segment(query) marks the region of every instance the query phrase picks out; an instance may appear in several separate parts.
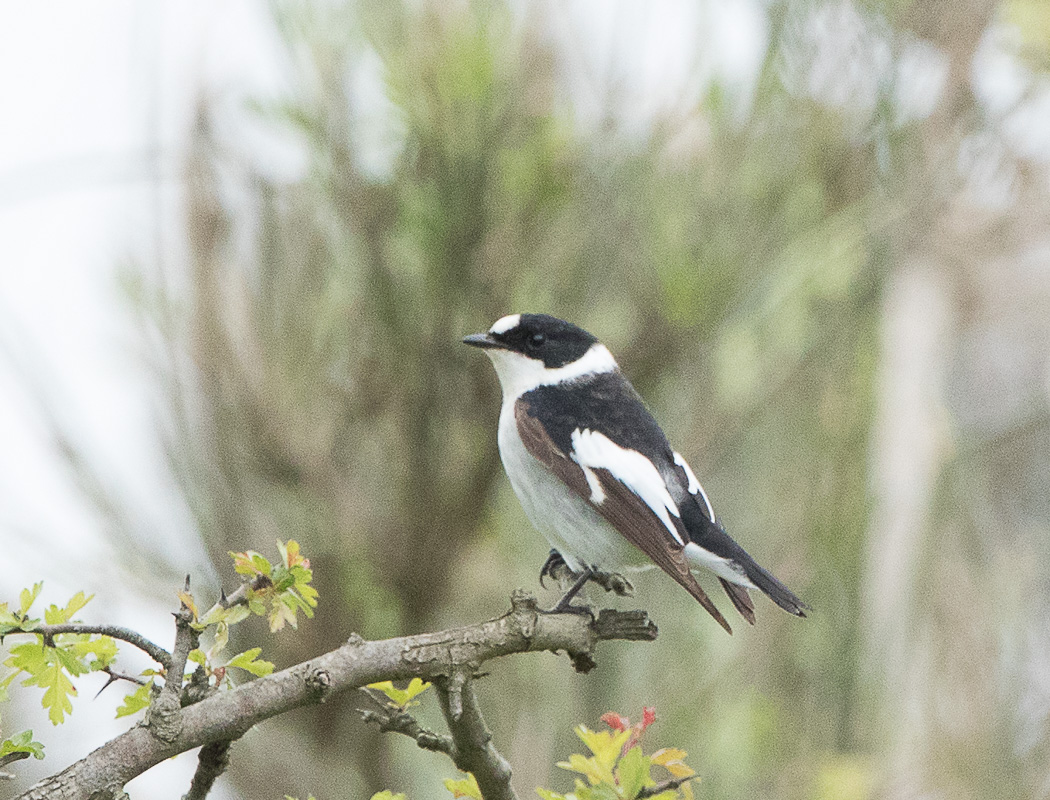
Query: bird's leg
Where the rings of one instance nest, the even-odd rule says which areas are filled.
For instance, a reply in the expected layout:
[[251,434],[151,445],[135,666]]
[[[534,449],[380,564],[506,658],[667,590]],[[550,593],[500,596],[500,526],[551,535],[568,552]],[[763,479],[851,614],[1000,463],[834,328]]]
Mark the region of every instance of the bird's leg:
[[585,606],[575,606],[570,603],[593,576],[595,571],[588,567],[578,574],[574,582],[554,607],[545,613],[555,614],[560,613],[569,613],[593,615],[589,607]]
[[[578,574],[573,572],[568,566],[560,553],[555,549],[551,549],[547,559],[541,569],[540,576],[541,587],[546,588],[544,580],[550,578],[560,584],[569,579],[575,579]],[[618,573],[604,572],[591,568],[591,580],[609,592],[613,592],[619,596],[632,596],[635,588],[626,577]]]

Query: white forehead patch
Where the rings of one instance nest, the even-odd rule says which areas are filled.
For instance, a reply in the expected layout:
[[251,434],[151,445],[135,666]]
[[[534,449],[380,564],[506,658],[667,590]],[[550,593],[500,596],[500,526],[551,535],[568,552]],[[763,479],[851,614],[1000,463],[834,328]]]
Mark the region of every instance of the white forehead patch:
[[521,318],[521,314],[513,314],[504,317],[496,321],[490,328],[489,333],[496,334],[502,334],[518,326]]

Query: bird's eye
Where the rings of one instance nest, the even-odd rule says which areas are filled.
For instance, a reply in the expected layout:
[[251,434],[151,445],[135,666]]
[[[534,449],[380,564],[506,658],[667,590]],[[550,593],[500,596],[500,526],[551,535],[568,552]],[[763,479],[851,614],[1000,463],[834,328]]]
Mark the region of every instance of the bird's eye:
[[545,341],[545,334],[537,332],[528,337],[526,341],[526,346],[530,349],[536,350],[543,345]]

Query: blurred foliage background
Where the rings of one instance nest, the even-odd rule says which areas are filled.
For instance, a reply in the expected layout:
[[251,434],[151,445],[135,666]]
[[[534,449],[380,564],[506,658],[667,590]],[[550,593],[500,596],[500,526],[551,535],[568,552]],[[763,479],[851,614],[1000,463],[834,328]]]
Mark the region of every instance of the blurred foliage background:
[[[274,3],[273,17],[287,50],[288,96],[254,103],[254,114],[302,163],[296,179],[283,178],[237,145],[210,97],[201,100],[193,148],[186,161],[188,265],[159,273],[148,264],[125,277],[170,406],[160,428],[185,501],[213,558],[295,536],[311,559],[322,600],[317,619],[269,651],[280,667],[339,645],[353,631],[375,638],[465,623],[503,611],[513,587],[534,588],[548,547],[530,528],[501,472],[495,440],[499,388],[489,363],[457,341],[511,311],[543,311],[575,321],[605,340],[702,480],[732,535],[815,608],[802,622],[760,600],[756,628],[739,623],[731,640],[666,579],[645,575],[631,604],[647,607],[662,630],[656,645],[606,646],[592,675],[574,676],[565,660],[539,656],[499,663],[479,688],[497,743],[514,765],[519,794],[570,783],[552,764],[571,751],[573,724],[655,705],[660,721],[651,740],[683,747],[702,776],[698,797],[814,800],[929,797],[960,799],[1050,796],[1050,582],[1050,185],[1047,170],[1050,8],[1034,0],[771,1],[747,5],[759,45],[754,63],[733,73],[717,66],[718,18],[741,4],[708,0],[686,13],[688,62],[678,75],[638,77],[591,23],[608,13],[644,28],[641,7],[590,5],[579,15],[554,2]],[[383,787],[432,798],[452,769],[443,759],[363,727],[352,696],[274,720],[236,746],[227,785],[240,797],[362,797]]]

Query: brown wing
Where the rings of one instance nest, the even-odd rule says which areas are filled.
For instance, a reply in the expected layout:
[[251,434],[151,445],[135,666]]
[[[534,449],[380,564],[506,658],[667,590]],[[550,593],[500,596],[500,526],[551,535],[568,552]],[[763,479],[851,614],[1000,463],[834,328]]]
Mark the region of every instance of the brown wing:
[[[540,421],[528,413],[526,406],[519,400],[514,410],[519,434],[528,452],[543,464],[579,496],[591,506],[631,543],[637,547],[665,572],[690,593],[727,632],[732,633],[731,627],[690,572],[682,544],[674,540],[663,523],[642,499],[607,470],[592,469],[606,496],[600,504],[591,501],[591,490],[582,468],[555,444]],[[678,521],[682,541],[688,541],[688,536]]]

